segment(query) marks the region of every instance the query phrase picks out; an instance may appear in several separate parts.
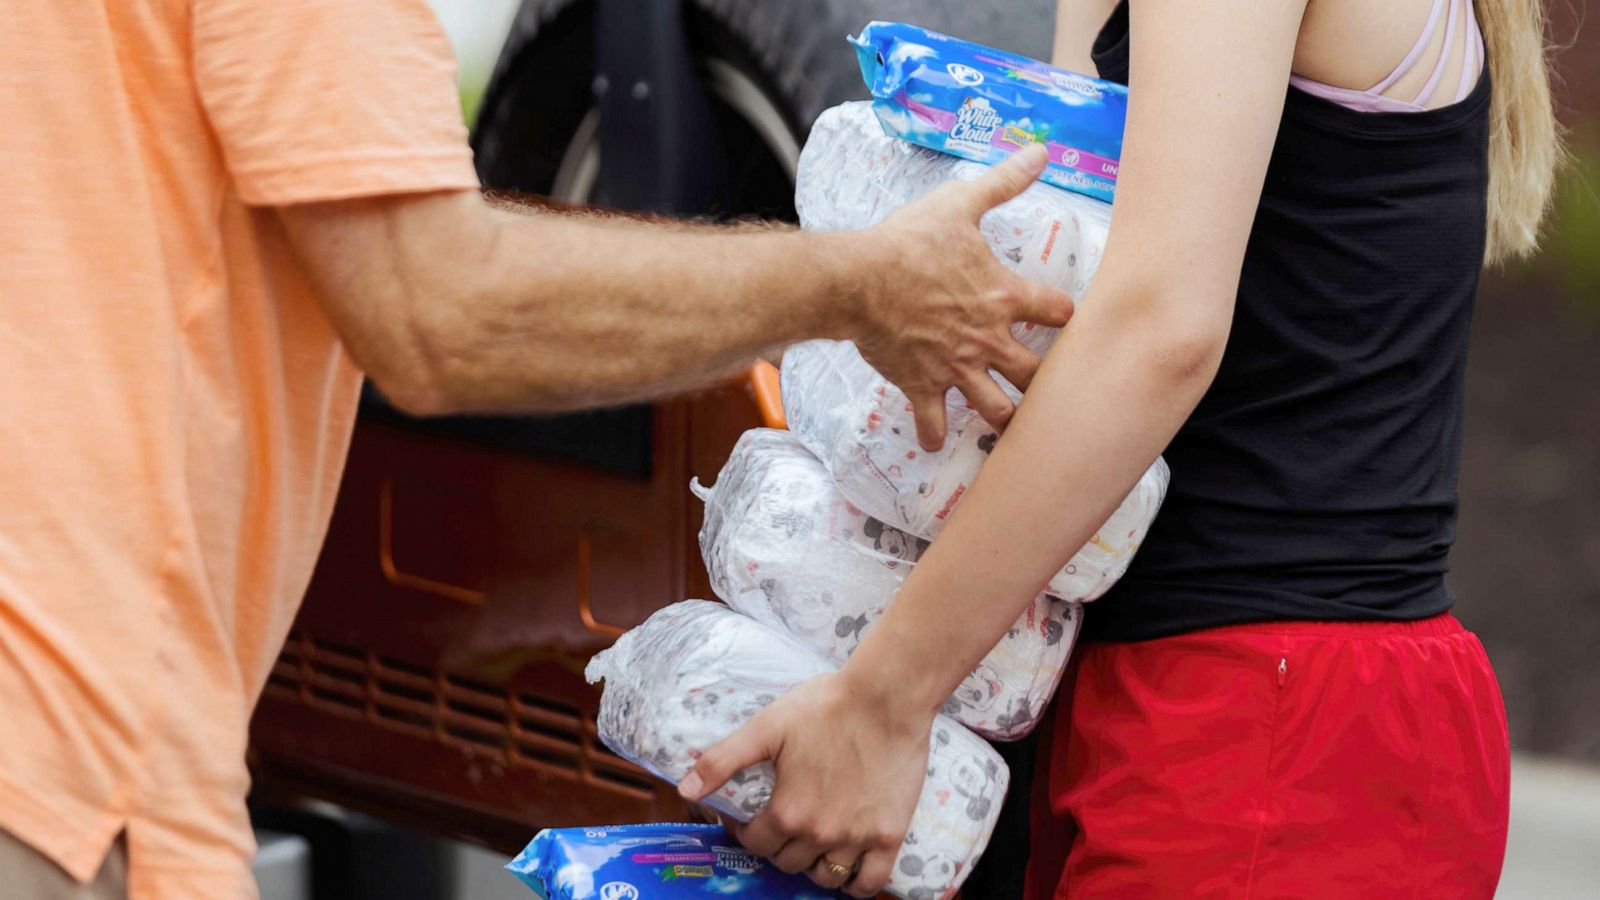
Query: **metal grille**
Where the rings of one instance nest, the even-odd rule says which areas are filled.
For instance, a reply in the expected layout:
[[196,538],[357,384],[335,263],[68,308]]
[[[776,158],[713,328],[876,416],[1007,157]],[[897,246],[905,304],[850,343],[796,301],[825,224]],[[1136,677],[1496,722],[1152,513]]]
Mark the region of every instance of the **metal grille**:
[[297,632],[291,635],[267,680],[266,692],[275,699],[302,703],[328,714],[360,720],[396,732],[493,757],[508,768],[533,770],[547,776],[582,782],[648,800],[656,796],[655,784],[647,773],[610,752],[599,742],[594,719],[574,707],[530,694],[510,691]]

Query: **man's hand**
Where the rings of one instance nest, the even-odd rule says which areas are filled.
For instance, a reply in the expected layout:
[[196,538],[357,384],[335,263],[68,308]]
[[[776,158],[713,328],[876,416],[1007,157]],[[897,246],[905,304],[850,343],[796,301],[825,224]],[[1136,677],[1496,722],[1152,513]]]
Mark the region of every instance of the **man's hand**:
[[518,214],[490,208],[476,192],[368,198],[284,207],[279,214],[331,321],[355,359],[397,406],[414,413],[550,411],[633,402],[694,389],[743,369],[753,359],[805,338],[853,339],[918,405],[924,442],[937,447],[943,430],[943,394],[958,385],[993,424],[1004,423],[1012,406],[985,372],[991,365],[1022,388],[1039,362],[1006,332],[1013,319],[1061,324],[1071,307],[1065,294],[1028,283],[997,263],[975,226],[984,211],[1023,190],[1043,165],[1037,154],[1023,154],[978,181],[945,187],[867,232],[803,233],[784,226],[713,226],[534,210]]
[[988,372],[993,368],[1021,390],[1026,388],[1041,360],[1012,336],[1009,328],[1016,320],[1061,327],[1074,310],[1068,294],[1020,277],[1000,264],[975,226],[984,213],[1023,192],[1041,174],[1047,158],[1042,145],[1032,145],[977,180],[946,185],[896,212],[868,234],[867,247],[882,269],[876,290],[866,299],[866,323],[856,342],[870,363],[904,391],[915,407],[919,441],[926,450],[939,449],[945,432],[945,397],[949,387],[959,388],[970,403],[993,427],[1004,428],[1015,407]]

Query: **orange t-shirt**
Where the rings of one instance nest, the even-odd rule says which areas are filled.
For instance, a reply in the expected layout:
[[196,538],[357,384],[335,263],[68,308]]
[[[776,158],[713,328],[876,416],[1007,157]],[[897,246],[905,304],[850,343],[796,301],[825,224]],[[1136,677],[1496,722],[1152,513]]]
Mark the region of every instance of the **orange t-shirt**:
[[329,517],[352,425],[360,381],[289,249],[272,206],[355,196],[476,187],[446,41],[424,0],[40,0],[9,9],[0,38],[0,569],[0,824],[83,880],[92,876],[118,833],[126,830],[132,898],[253,897],[251,836],[244,808],[247,720],[303,593]]

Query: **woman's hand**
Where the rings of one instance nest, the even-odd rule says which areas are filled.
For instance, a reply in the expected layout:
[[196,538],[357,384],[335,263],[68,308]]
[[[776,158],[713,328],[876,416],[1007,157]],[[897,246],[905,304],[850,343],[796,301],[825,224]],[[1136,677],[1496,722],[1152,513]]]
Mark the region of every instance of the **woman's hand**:
[[873,897],[886,886],[925,779],[933,712],[909,710],[887,700],[884,691],[861,684],[846,669],[804,682],[754,717],[741,729],[705,753],[679,787],[682,795],[696,801],[718,789],[736,772],[767,759],[775,762],[778,780],[769,806],[746,825],[735,827],[734,834],[749,851],[769,858],[786,873],[806,873],[819,885],[861,897]]

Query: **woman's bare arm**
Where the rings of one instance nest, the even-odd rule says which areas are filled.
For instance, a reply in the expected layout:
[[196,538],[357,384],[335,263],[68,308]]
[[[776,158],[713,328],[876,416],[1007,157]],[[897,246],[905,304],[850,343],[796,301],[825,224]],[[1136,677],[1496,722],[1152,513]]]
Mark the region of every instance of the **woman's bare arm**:
[[[968,496],[842,672],[807,682],[703,757],[685,792],[697,796],[751,762],[774,757],[780,775],[770,808],[743,830],[750,847],[792,868],[823,856],[835,862],[862,861],[849,891],[864,897],[883,886],[920,789],[929,722],[940,703],[1002,635],[1045,582],[1092,535],[1181,426],[1214,376],[1229,330],[1239,272],[1281,115],[1303,2],[1143,0],[1133,6],[1130,107],[1111,236],[1100,272],[1076,315],[1036,376],[1017,414]],[[828,873],[817,867],[812,876],[827,884]]]
[[1052,59],[1053,65],[1079,73],[1093,75],[1097,72],[1091,56],[1094,39],[1116,5],[1117,0],[1058,0]]

